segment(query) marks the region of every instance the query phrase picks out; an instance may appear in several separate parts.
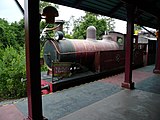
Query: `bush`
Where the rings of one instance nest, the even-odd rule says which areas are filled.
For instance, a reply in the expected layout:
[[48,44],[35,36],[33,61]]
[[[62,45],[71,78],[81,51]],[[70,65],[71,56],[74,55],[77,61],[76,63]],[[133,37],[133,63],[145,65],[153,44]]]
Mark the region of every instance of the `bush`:
[[72,39],[73,39],[73,36],[69,34],[65,34],[65,38]]
[[20,48],[18,52],[14,47],[8,47],[3,50],[1,50],[0,63],[0,98],[20,98],[26,96],[26,84],[25,82],[21,82],[21,78],[26,78],[26,74],[25,59],[25,52],[24,48]]

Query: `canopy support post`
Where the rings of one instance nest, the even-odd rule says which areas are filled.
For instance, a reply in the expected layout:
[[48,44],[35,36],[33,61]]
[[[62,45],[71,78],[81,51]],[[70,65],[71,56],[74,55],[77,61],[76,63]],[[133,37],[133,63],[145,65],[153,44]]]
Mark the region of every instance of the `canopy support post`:
[[127,4],[127,32],[125,44],[125,79],[121,86],[125,88],[132,89],[134,89],[134,82],[132,82],[132,64],[133,48],[133,42],[134,26],[134,18],[135,6],[131,5],[132,4]]
[[155,73],[160,74],[160,26],[159,26],[157,38],[157,44],[156,57],[155,69],[152,71]]
[[28,105],[28,116],[27,120],[43,120],[42,110],[42,106],[41,89],[41,83],[40,64],[40,51],[39,28],[40,17],[39,12],[39,0],[25,0],[25,32],[26,58],[26,64],[27,82],[27,87]]

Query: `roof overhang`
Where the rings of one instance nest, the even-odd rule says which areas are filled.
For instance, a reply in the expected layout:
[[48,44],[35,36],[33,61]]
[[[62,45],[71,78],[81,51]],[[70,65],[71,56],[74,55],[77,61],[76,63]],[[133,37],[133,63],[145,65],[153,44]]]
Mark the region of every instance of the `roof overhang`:
[[157,29],[159,25],[158,20],[160,18],[158,18],[160,11],[160,1],[158,0],[120,0],[91,0],[93,1],[89,0],[44,0],[42,1],[50,2],[61,5],[68,6],[74,8],[80,9],[86,11],[91,12],[102,15],[107,16],[118,19],[122,20],[127,21],[127,17],[126,6],[128,4],[132,4],[136,6],[135,17],[135,23],[140,25]]

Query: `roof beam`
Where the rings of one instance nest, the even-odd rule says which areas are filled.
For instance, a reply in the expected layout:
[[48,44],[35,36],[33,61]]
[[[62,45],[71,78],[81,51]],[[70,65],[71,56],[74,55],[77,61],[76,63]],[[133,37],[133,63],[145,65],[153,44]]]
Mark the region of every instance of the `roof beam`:
[[121,2],[118,4],[112,9],[110,11],[108,14],[110,16],[114,15],[115,11],[116,12],[122,7],[123,3]]
[[153,35],[155,37],[157,36],[152,32],[148,30],[148,29],[143,26],[140,26],[149,33]]
[[[123,20],[126,20],[126,10],[122,9],[121,8],[126,7],[126,5],[131,4],[135,6],[138,12],[140,11],[140,13],[135,13],[135,18],[136,16],[135,22],[140,23],[145,26],[155,28],[157,28],[158,22],[156,22],[154,21],[153,23],[149,21],[146,21],[146,17],[147,19],[153,17],[155,18],[153,19],[157,19],[160,15],[160,1],[158,0],[145,0],[147,1],[141,0],[113,0],[115,1],[110,0],[108,1],[96,0],[93,2],[94,1],[84,0],[70,0],[72,1],[66,0],[43,0],[41,1],[46,1],[70,7],[79,9],[90,12],[107,16],[112,17]],[[112,5],[108,4],[108,3],[112,2],[113,4],[113,5]],[[145,16],[141,15],[143,12]],[[101,4],[96,4],[96,2],[100,3]],[[122,11],[119,12],[120,8],[121,9]],[[84,3],[88,2],[88,4],[86,4]],[[138,19],[141,19],[141,22],[139,22],[140,20]],[[115,6],[113,9],[113,6],[114,5]],[[83,2],[84,4],[82,4]],[[102,9],[99,9],[100,8]],[[107,9],[104,9],[105,8]]]
[[135,1],[127,0],[120,0],[126,3],[132,4],[138,7],[138,9],[144,10],[144,11],[149,13],[156,17],[160,16],[159,15],[159,11],[160,9],[157,7],[156,6],[157,0],[153,0],[155,1],[154,4],[152,0],[151,2],[149,1],[145,1],[145,4],[143,0],[133,0]]
[[24,15],[24,10],[18,1],[19,0],[15,0],[16,3],[23,15]]
[[135,14],[135,19],[139,18],[140,16],[140,15],[144,12],[137,9],[136,13]]
[[140,18],[141,20],[141,14],[144,12],[137,9],[135,15],[135,22],[139,21]]
[[146,21],[152,22],[154,22],[152,21],[156,18],[152,17],[150,18]]
[[[158,23],[156,26],[156,24],[152,24],[152,22],[151,18],[147,20],[145,20],[141,17],[140,17],[134,22],[137,24],[141,26],[146,26],[148,27],[157,29],[158,25],[157,27]],[[150,24],[150,26],[148,26],[146,25]],[[148,21],[149,20],[151,21]]]
[[77,0],[79,1],[75,1],[74,5],[77,7],[79,7],[83,0]]

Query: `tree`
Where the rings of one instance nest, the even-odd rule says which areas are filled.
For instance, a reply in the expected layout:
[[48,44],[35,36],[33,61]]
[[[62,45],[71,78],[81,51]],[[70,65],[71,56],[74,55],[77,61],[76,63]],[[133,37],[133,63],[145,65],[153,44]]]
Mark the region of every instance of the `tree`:
[[134,25],[134,34],[137,35],[139,34],[137,33],[143,29],[139,26],[140,25],[135,24]]
[[12,24],[8,23],[5,19],[0,19],[0,47],[2,48],[6,48],[8,46],[13,46],[15,48],[19,48],[19,46],[23,47],[24,45],[25,38],[24,27],[24,19],[22,19],[18,22],[10,23]]
[[[0,17],[0,98],[18,98],[26,96],[26,84],[22,82],[21,83],[21,78],[26,78],[25,59],[25,52],[24,47],[25,39],[24,24],[24,19],[22,19],[18,22],[10,23],[4,19],[1,19]],[[51,5],[53,6],[54,5],[49,3],[43,2],[41,2],[40,7],[40,9],[42,9],[46,6]],[[41,22],[41,25],[44,29],[45,23],[45,22]],[[56,9],[57,8],[59,7],[55,5]]]
[[18,98],[26,96],[26,84],[21,82],[21,78],[25,78],[26,77],[25,73],[25,60],[24,41],[24,21],[23,19],[18,22],[10,23],[4,19],[1,19],[0,17],[0,98]]
[[105,30],[106,31],[109,31],[114,30],[115,26],[114,28],[114,19],[110,18],[106,18],[106,17],[95,14],[94,13],[86,12],[86,15],[84,17],[80,17],[80,18],[74,21],[73,36],[73,38],[83,39],[86,38],[86,33],[87,27],[91,26],[95,26],[97,30],[96,32],[97,38],[97,39],[101,39],[102,35],[104,35]]
[[17,48],[19,46],[23,47],[25,43],[25,38],[24,25],[24,19],[22,19],[18,22],[11,23],[11,30],[14,31],[15,35],[15,39],[18,45]]
[[66,20],[63,26],[64,31],[66,34],[70,34],[70,31],[69,30],[73,27],[75,20],[75,16],[71,16],[67,22]]
[[15,37],[16,39],[15,35],[15,31],[13,31],[11,25],[8,23],[9,22],[4,19],[1,19],[0,17],[0,26],[1,32],[0,36],[1,40],[0,38],[0,44],[1,48],[6,48],[8,46],[13,46],[18,43],[16,41]]
[[110,18],[106,18],[106,20],[107,24],[106,22],[107,27],[106,31],[108,32],[114,30],[115,28],[114,23],[115,25],[115,23],[114,19],[109,17]]
[[20,47],[18,52],[15,48],[7,46],[4,50],[0,50],[1,53],[2,51],[0,58],[0,98],[18,98],[26,96],[26,84],[22,82],[21,83],[21,78],[26,78],[25,61],[25,52],[24,48]]

